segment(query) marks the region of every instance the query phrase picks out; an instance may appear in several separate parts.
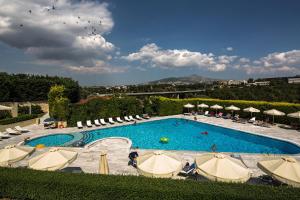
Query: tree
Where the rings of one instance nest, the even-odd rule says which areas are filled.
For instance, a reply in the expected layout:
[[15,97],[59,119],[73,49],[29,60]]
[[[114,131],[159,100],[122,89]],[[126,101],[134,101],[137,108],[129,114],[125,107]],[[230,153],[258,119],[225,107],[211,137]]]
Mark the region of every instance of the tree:
[[65,87],[61,85],[56,85],[51,87],[49,92],[48,95],[49,113],[50,116],[58,120],[67,120],[67,119],[69,115],[69,105],[70,101],[69,100],[65,95]]

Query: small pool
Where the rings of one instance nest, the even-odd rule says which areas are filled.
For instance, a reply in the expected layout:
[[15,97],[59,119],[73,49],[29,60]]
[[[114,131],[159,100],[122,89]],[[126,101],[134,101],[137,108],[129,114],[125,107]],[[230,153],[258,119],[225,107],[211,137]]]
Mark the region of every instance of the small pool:
[[[191,151],[211,151],[213,146],[215,146],[218,152],[230,152],[253,153],[286,154],[296,154],[300,153],[300,147],[292,143],[244,132],[231,129],[185,119],[169,118],[171,119],[166,119],[148,122],[109,128],[88,131],[82,132],[83,136],[83,142],[85,145],[94,141],[108,137],[124,137],[129,138],[132,142],[134,147],[138,147],[142,149],[182,150]],[[47,136],[29,141],[28,144],[33,146],[40,143],[44,143],[47,146],[59,146],[71,139],[69,135],[57,135],[55,136]],[[160,139],[164,137],[169,140],[166,142],[161,142]]]
[[48,147],[53,146],[61,146],[66,143],[71,141],[72,139],[73,141],[74,136],[70,134],[54,134],[52,135],[44,136],[33,139],[26,142],[25,145],[33,146],[34,147],[39,144],[42,144]]

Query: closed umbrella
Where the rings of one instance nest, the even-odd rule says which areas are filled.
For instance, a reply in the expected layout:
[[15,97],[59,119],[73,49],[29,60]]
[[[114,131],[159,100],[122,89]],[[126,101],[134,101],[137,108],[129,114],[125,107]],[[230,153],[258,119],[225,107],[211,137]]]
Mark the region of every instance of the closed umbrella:
[[180,172],[182,168],[182,164],[179,160],[176,155],[167,152],[159,151],[154,151],[156,152],[147,153],[138,157],[137,160],[137,167],[139,174],[149,177],[165,177],[163,178],[171,177],[176,175]]
[[109,170],[107,158],[107,152],[101,152],[100,156],[99,171],[100,174],[109,174]]
[[286,114],[282,112],[275,109],[272,109],[270,110],[265,111],[262,113],[273,116],[273,124],[274,122],[274,116],[283,116]]
[[295,187],[300,187],[300,165],[298,161],[293,158],[289,157],[282,157],[282,158],[270,160],[262,161],[258,162],[257,166],[263,171],[267,174],[269,175],[273,178],[279,181]]
[[29,168],[40,170],[53,171],[61,169],[66,167],[75,160],[76,160],[78,153],[73,151],[66,150],[57,148],[53,148],[48,151],[29,160]]
[[233,105],[230,106],[225,108],[226,110],[230,110],[233,114],[234,111],[239,111],[240,109],[240,108]]
[[260,111],[260,110],[253,107],[249,107],[242,110],[245,112],[250,112],[251,113],[251,117],[252,117],[252,113],[259,113]]
[[188,109],[188,113],[190,108],[194,108],[195,106],[189,103],[183,106]]
[[250,170],[244,166],[244,165],[240,160],[236,159],[233,158],[224,154],[218,153],[209,153],[200,156],[195,159],[196,164],[197,166],[197,170],[196,168],[197,173],[209,179],[209,180],[225,182],[238,182],[242,183],[247,181],[250,178],[251,174]]
[[14,163],[23,159],[27,156],[34,151],[34,147],[20,146],[13,145],[9,145],[0,150],[0,166],[9,166],[13,163]]

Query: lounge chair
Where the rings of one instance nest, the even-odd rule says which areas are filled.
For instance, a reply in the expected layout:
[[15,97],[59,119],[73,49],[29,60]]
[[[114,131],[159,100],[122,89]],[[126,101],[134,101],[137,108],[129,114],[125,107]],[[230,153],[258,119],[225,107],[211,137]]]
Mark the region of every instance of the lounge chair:
[[125,121],[130,122],[131,121],[126,115],[124,118]]
[[231,119],[232,116],[229,112],[227,115],[223,116],[224,119]]
[[238,121],[239,119],[239,115],[237,113],[233,118],[232,120],[234,121]]
[[77,121],[77,126],[79,129],[83,128],[82,122],[81,121]]
[[223,116],[223,114],[224,113],[220,112],[215,115],[217,118],[222,118]]
[[135,121],[135,119],[130,115],[128,118],[130,119],[128,120]]
[[12,136],[8,136],[10,135],[8,134],[4,132],[5,133],[1,132],[0,133],[0,138],[3,139],[8,139]]
[[148,114],[144,114],[141,116],[145,119],[150,119],[150,116]]
[[98,119],[96,119],[95,121],[94,119],[94,124],[97,126],[101,126],[101,125]]
[[257,118],[253,117],[247,121],[250,123],[253,123],[257,120],[255,119]]
[[143,120],[142,119],[139,115],[136,115],[135,118],[139,120]]
[[107,124],[104,119],[100,119],[101,126],[102,125],[107,125]]
[[108,120],[110,124],[114,124],[115,123],[113,119],[111,118],[108,119]]
[[17,131],[21,132],[22,133],[29,132],[29,130],[21,127],[20,126],[16,126],[15,129]]
[[7,128],[6,131],[8,134],[13,135],[20,135],[22,134],[18,131],[14,130],[10,128]]
[[207,116],[209,116],[209,111],[205,111],[204,115]]
[[210,111],[210,115],[208,116],[213,117],[215,116],[215,112],[212,111],[211,113]]
[[91,120],[87,120],[86,123],[87,127],[92,127],[92,125]]
[[121,123],[125,122],[119,117],[117,117],[116,120],[117,122]]
[[193,174],[193,173],[196,168],[196,166],[194,162],[192,165],[187,165],[184,167],[183,168],[180,172],[180,174],[187,175]]

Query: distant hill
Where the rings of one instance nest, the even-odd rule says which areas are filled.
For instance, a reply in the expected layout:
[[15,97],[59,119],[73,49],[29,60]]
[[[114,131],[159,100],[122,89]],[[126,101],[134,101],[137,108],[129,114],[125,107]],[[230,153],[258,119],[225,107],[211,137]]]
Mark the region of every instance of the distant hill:
[[181,84],[183,85],[188,84],[205,83],[212,83],[212,82],[220,80],[221,79],[215,79],[201,76],[194,74],[193,75],[181,77],[171,77],[158,80],[152,81],[151,81],[145,84]]

